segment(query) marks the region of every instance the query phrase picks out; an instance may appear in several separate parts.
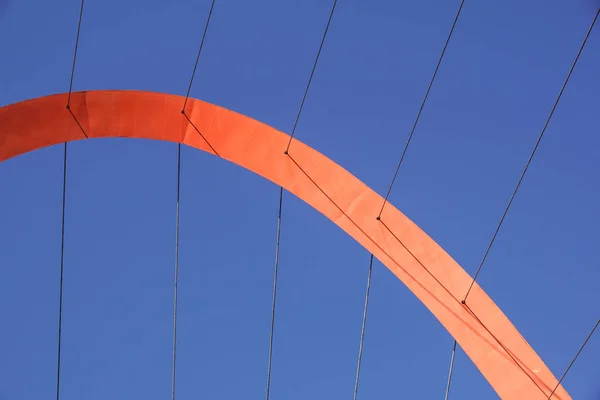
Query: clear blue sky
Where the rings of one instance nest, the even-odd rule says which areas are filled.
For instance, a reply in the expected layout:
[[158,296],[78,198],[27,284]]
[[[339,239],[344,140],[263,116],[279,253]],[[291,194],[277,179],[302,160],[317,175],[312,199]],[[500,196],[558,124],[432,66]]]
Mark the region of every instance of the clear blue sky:
[[[596,9],[590,0],[467,1],[450,47],[390,200],[434,238],[471,274],[476,268]],[[62,400],[170,399],[176,166],[175,144],[113,139],[70,144],[66,233]],[[600,29],[596,27],[482,273],[480,282],[557,375],[561,374],[600,314],[600,265],[598,259],[600,140],[597,115],[600,104]],[[265,389],[278,188],[247,171],[184,147],[182,176],[179,335],[177,399],[262,399]],[[385,192],[460,1],[340,0],[296,136],[335,160],[380,193]],[[346,399],[352,396],[369,254],[328,220],[288,193],[284,200],[278,307],[272,381],[272,399]],[[55,385],[62,162],[62,147],[57,145],[0,164],[0,316],[0,400],[52,399]],[[329,11],[329,0],[218,0],[191,95],[240,112],[290,133]],[[73,90],[132,89],[185,94],[210,3],[206,0],[87,0]],[[374,272],[359,399],[442,399],[453,339],[400,281],[377,262]],[[0,0],[0,105],[67,91],[80,1]],[[574,399],[596,399],[600,394],[600,336],[594,337],[564,382]],[[452,391],[453,399],[493,399],[497,396],[462,352],[457,354]]]

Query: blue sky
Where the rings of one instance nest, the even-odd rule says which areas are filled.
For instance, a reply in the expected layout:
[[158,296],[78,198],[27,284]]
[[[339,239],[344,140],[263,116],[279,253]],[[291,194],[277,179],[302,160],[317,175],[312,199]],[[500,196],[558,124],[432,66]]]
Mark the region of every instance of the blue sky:
[[[390,200],[433,237],[471,274],[475,271],[596,9],[591,0],[552,0],[467,2]],[[114,138],[69,144],[63,339],[62,399],[170,399],[176,170],[175,144]],[[480,282],[557,375],[561,374],[600,315],[598,250],[600,141],[596,116],[600,99],[600,31],[595,29],[480,276]],[[265,387],[278,194],[278,187],[236,166],[183,147],[181,217],[177,399],[263,398]],[[380,193],[385,193],[460,1],[340,0],[296,134],[300,139],[335,160]],[[284,202],[272,388],[272,399],[340,399],[352,396],[369,254],[321,215],[286,192]],[[55,387],[62,162],[62,147],[57,145],[0,164],[0,316],[0,400],[52,399]],[[191,94],[290,132],[327,18],[331,2],[322,0],[218,0]],[[185,94],[211,0],[87,0],[73,90],[132,89]],[[401,282],[377,262],[374,269],[359,399],[443,399],[453,339]],[[0,2],[0,105],[67,91],[80,1],[4,0]],[[596,399],[600,394],[600,337],[593,338],[564,383],[575,399]],[[497,396],[463,353],[458,352],[454,371],[452,399],[493,399]]]

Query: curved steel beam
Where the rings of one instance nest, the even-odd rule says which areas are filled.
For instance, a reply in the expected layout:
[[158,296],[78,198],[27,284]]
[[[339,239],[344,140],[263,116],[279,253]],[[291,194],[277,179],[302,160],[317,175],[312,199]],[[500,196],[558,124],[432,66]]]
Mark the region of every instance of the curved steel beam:
[[[43,147],[84,138],[122,137],[164,140],[183,144],[212,153],[258,174],[290,191],[330,219],[381,261],[417,296],[457,341],[502,399],[545,400],[557,384],[556,378],[509,320],[478,285],[474,285],[467,304],[460,303],[472,279],[438,244],[391,204],[386,206],[380,220],[376,220],[383,198],[333,161],[299,141],[293,140],[289,154],[283,154],[290,136],[260,122],[234,112],[199,100],[189,99],[185,114],[181,112],[183,97],[149,92],[125,91],[90,91],[73,93],[71,97],[71,110],[66,110],[67,94],[60,94],[26,101],[0,108],[0,161]],[[571,398],[560,386],[552,399],[566,400]]]

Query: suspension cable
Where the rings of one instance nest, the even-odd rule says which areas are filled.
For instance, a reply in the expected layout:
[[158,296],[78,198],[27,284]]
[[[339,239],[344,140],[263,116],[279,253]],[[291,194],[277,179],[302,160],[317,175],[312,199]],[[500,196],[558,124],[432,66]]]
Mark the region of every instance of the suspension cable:
[[[400,169],[402,165],[414,134],[434,83],[452,37],[456,26],[463,9],[465,0],[461,0],[459,7],[456,13],[450,30],[431,78],[416,117],[401,155],[385,197],[382,206],[376,219],[381,221],[381,216],[387,203],[393,187],[397,178]],[[445,399],[448,400],[457,342],[455,339],[453,346],[451,361],[446,390]],[[356,387],[358,386],[358,372],[357,377]],[[356,389],[355,390],[355,400],[356,400]],[[365,309],[365,318],[366,316],[366,307]]]
[[571,368],[594,333],[600,324],[600,319],[599,319],[583,343],[565,371],[555,387],[548,397],[548,400],[550,400],[553,396],[555,392],[561,384],[564,379]]
[[173,337],[172,360],[172,376],[171,399],[175,400],[176,374],[177,337],[177,317],[178,295],[179,260],[179,240],[180,200],[181,174],[181,144],[178,144],[177,151],[177,177],[176,200],[175,238],[175,258],[174,281],[174,291],[173,314]]
[[327,23],[323,34],[317,54],[311,71],[307,85],[305,89],[303,97],[295,120],[285,152],[286,156],[288,154],[291,143],[294,136],[299,119],[302,112],[303,108],[313,77],[316,67],[318,63],[321,52],[326,38],[330,24],[336,8],[337,0],[334,0]]
[[449,370],[445,395],[445,400],[449,400],[449,394],[451,385],[451,381],[452,377],[455,358],[456,349],[457,345],[457,341],[455,340],[454,339],[453,349],[452,349],[450,365]]
[[[181,177],[181,143],[177,144],[177,176],[176,199],[175,243],[175,258],[174,279],[173,322],[173,344],[172,349],[171,400],[175,400],[176,384],[176,371],[177,349],[177,322],[178,300],[179,261],[180,209]],[[205,25],[202,37],[185,98],[181,111],[192,126],[196,127],[185,114],[185,108],[189,97],[193,82],[199,62],[206,36],[216,0],[212,0],[209,12]],[[216,155],[217,153],[207,141],[207,143]],[[199,132],[203,138],[205,137]]]
[[[57,361],[56,384],[56,400],[60,399],[61,362],[62,351],[62,329],[63,299],[64,277],[65,232],[66,196],[67,172],[67,142],[63,143],[63,169],[61,211],[61,240],[60,261],[59,284],[59,302],[58,323],[57,346]],[[84,6],[84,0],[81,0],[80,9],[74,51],[73,60],[70,78],[69,89],[66,107],[69,112],[74,116],[70,108],[70,101],[75,70],[77,53]],[[78,123],[79,126],[86,137],[88,136]]]
[[78,51],[80,34],[84,7],[84,0],[82,0],[80,6],[79,18],[73,55],[73,59],[71,72],[69,84],[69,88],[66,107],[72,117],[85,137],[88,138],[88,136],[75,115],[72,110],[70,104],[76,64],[76,60]]
[[57,370],[56,393],[57,400],[60,398],[60,384],[61,362],[62,327],[63,299],[63,288],[65,241],[65,220],[66,198],[67,161],[67,144],[65,141],[63,151],[63,173],[61,219],[61,241],[60,264],[59,293],[58,334],[57,355]]
[[358,391],[360,373],[361,367],[363,348],[365,333],[366,324],[367,318],[368,305],[370,290],[374,256],[371,253],[370,257],[368,273],[367,281],[367,285],[364,306],[363,312],[361,332],[356,373],[354,391],[353,399],[356,400]]
[[84,7],[84,0],[82,0],[80,6],[79,18],[78,23],[76,38],[74,49],[73,59],[71,73],[70,78],[69,89],[66,108],[70,110],[70,102],[75,71],[76,63],[76,59],[78,50],[81,25]]
[[[175,400],[176,386],[176,371],[177,349],[177,323],[178,301],[179,260],[180,210],[181,176],[181,143],[177,144],[177,176],[176,199],[175,243],[175,258],[174,279],[173,322],[173,335],[172,358],[171,389],[171,400]],[[188,122],[194,126],[185,113],[185,109],[190,93],[207,33],[215,3],[215,0],[212,0],[209,12],[205,25],[202,37],[185,98],[181,111],[188,120]]]
[[589,28],[573,62],[568,73],[559,93],[547,118],[542,130],[523,170],[515,188],[497,226],[490,242],[478,267],[469,287],[463,300],[462,299],[462,304],[466,304],[466,301],[478,277],[501,227],[509,210],[532,161],[542,139],[558,105],[565,89],[576,66],[600,13],[600,8],[599,8]]
[[441,64],[445,55],[448,46],[463,8],[465,0],[461,0],[460,5],[456,14],[451,28],[435,68],[419,110],[400,158],[396,168],[394,174],[383,203],[376,220],[380,220],[384,209],[388,201],[390,194],[395,182],[400,168],[403,162],[422,113]]
[[273,280],[272,308],[271,313],[270,334],[269,341],[268,368],[267,375],[266,400],[269,400],[270,393],[271,375],[272,366],[273,344],[274,335],[275,317],[276,307],[277,285],[278,276],[279,256],[281,229],[282,208],[283,202],[283,188],[280,186],[279,195],[279,202],[277,224],[277,229],[275,253],[275,259]]
[[203,47],[208,29],[216,0],[212,0],[208,16],[205,25],[204,30],[194,66],[188,87],[181,113],[185,115],[185,108],[187,104],[192,86]]
[[[274,333],[276,309],[277,285],[278,279],[279,255],[281,232],[281,222],[283,203],[283,187],[280,186],[279,194],[278,213],[275,258],[273,281],[273,289],[271,313],[268,362],[267,372],[266,395],[266,400],[270,399],[271,378],[273,354]],[[319,58],[336,6],[338,0],[334,0],[332,8],[329,17],[312,70],[294,123],[288,144],[284,153],[288,155],[289,148],[296,129],[297,124],[301,115],[307,95]]]

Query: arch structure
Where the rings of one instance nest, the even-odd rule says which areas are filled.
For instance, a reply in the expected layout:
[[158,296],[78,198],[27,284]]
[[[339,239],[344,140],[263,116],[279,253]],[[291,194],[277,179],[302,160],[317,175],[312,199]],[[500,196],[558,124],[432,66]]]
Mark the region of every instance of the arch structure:
[[[436,242],[390,203],[386,205],[380,220],[376,218],[383,203],[383,198],[339,165],[310,147],[294,139],[287,155],[285,151],[289,139],[288,135],[258,121],[221,107],[189,98],[185,112],[180,111],[185,99],[181,96],[139,91],[88,91],[71,93],[70,109],[66,108],[68,94],[59,94],[25,101],[0,108],[0,162],[33,150],[59,143],[89,138],[123,137],[161,140],[184,144],[213,154],[247,169],[283,187],[319,211],[351,236],[395,274],[420,300],[451,334],[502,399],[542,400],[548,398],[558,382],[556,378],[509,320],[478,284],[474,285],[466,304],[460,303],[473,279]],[[563,387],[559,386],[553,396],[553,400],[566,400],[571,398]]]

